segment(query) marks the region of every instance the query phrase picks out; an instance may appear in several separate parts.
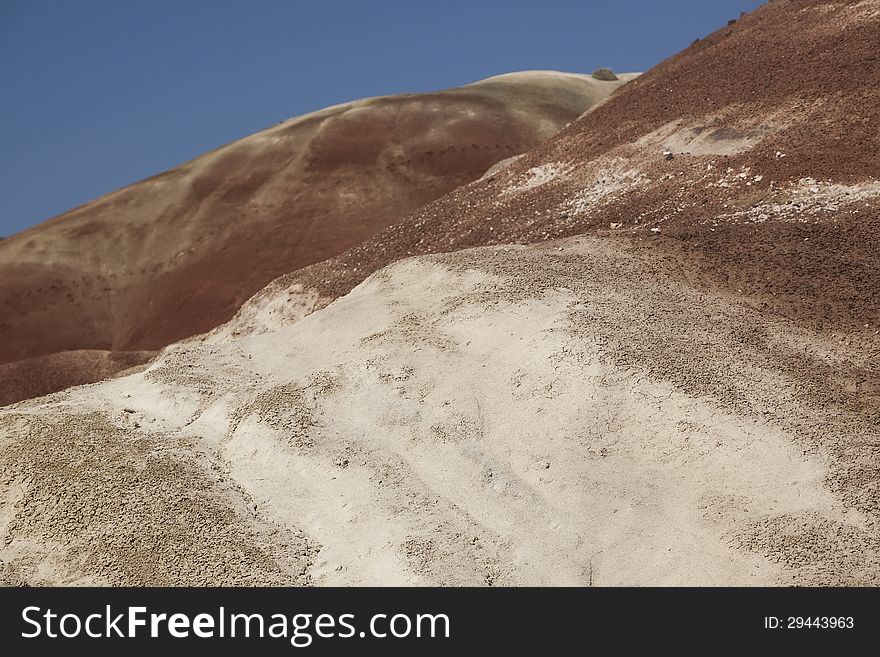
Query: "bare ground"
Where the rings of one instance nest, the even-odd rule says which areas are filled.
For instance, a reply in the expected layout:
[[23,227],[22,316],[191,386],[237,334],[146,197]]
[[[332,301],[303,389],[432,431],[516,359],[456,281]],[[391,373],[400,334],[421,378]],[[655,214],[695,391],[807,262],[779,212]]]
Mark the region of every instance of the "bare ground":
[[[575,238],[532,247],[494,247],[403,261],[374,275],[347,296],[289,327],[222,343],[194,342],[172,347],[148,371],[8,408],[0,414],[5,491],[4,569],[25,581],[135,583],[272,582],[336,584],[877,584],[877,497],[874,457],[878,420],[874,362],[875,334],[834,337],[761,312],[746,301],[689,284],[674,270],[664,275],[662,252],[616,238]],[[55,499],[57,518],[75,518],[70,528],[38,512]],[[117,544],[137,534],[136,544],[160,549],[120,551]],[[174,554],[181,564],[176,570],[152,570]],[[32,477],[49,463],[49,477]]]

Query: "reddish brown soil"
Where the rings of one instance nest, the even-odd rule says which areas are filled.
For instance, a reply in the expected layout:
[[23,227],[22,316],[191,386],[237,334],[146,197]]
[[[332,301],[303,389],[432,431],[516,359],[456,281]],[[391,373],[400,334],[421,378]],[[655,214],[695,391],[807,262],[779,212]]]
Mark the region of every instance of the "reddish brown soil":
[[155,352],[146,351],[136,352],[115,352],[91,350],[84,350],[50,354],[5,364],[0,364],[0,406],[16,402],[20,400],[42,396],[72,386],[98,381],[147,363],[155,356]]
[[659,238],[647,238],[639,242],[639,247],[657,250],[668,255],[683,276],[695,285],[723,287],[769,312],[791,318],[817,329],[876,332],[880,327],[880,253],[877,247],[877,237],[880,232],[880,208],[874,207],[857,217],[843,216],[837,220],[814,224],[781,223],[758,225],[736,225],[720,226],[713,231],[685,226],[673,228],[669,234]]
[[32,357],[78,350],[151,351],[183,338],[206,331],[228,320],[243,302],[277,276],[336,255],[430,201],[476,178],[497,161],[531,149],[620,85],[571,75],[527,76],[507,76],[445,92],[371,99],[326,110],[274,127],[97,200],[0,242],[0,363],[22,362],[4,372],[5,401],[105,376],[113,368],[106,358],[96,370],[92,362],[59,356],[59,369],[40,382],[40,371],[28,371]]

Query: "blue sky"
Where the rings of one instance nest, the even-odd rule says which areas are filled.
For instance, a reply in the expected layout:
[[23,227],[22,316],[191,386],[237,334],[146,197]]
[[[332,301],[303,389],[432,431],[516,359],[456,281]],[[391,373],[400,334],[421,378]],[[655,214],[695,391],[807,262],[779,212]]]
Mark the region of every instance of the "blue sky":
[[620,71],[645,70],[762,2],[755,0],[531,0],[368,0],[149,0],[0,0],[0,235],[8,235],[110,191],[173,166],[213,148],[293,116],[336,103],[366,96],[447,88],[504,72],[527,69],[555,69],[587,73],[602,65]]

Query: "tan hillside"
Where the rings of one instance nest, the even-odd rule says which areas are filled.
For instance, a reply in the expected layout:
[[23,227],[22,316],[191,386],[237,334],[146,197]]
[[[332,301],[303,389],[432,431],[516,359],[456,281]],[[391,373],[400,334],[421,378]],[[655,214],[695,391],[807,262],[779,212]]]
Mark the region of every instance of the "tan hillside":
[[[545,140],[629,79],[603,82],[586,75],[535,71],[503,75],[448,91],[364,99],[298,117],[218,149],[178,167],[108,195],[0,242],[0,378],[27,378],[20,388],[6,383],[0,404],[93,380],[113,362],[126,363],[146,356],[119,352],[144,352],[210,329],[228,320],[245,300],[277,276],[341,253],[422,205],[479,176],[498,161],[523,152]],[[40,381],[43,366],[53,374]],[[23,361],[11,368],[2,364]]]

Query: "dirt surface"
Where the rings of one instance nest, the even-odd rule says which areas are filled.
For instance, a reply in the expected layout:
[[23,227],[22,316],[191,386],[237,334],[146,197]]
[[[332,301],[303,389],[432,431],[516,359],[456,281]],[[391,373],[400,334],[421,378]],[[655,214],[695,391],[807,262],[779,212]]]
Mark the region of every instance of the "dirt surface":
[[80,350],[55,353],[23,360],[0,364],[0,406],[10,404],[20,400],[40,397],[73,386],[85,384],[123,374],[147,363],[157,354],[153,351],[117,352],[94,350]]
[[[58,421],[25,413],[4,415],[0,421],[0,494],[4,509],[0,517],[5,536],[0,574],[0,583],[40,585],[96,585],[103,584],[164,586],[185,583],[192,585],[254,585],[307,583],[309,548],[301,536],[268,528],[255,519],[249,498],[209,466],[206,458],[194,459],[187,442],[153,435],[136,424],[113,421],[102,412],[64,413]],[[7,439],[10,432],[18,436],[14,442]]]
[[[842,341],[765,313],[745,301],[687,285],[668,266],[663,253],[600,236],[523,248],[503,246],[407,260],[379,272],[344,298],[292,324],[246,338],[173,345],[147,371],[0,410],[0,452],[6,484],[5,568],[25,582],[95,581],[117,583],[273,582],[360,585],[878,584],[878,487],[874,443],[880,426],[876,335]],[[102,542],[81,543],[83,536],[122,543],[136,525],[140,544],[105,564]],[[183,554],[179,569],[158,576],[148,555]],[[82,513],[114,495],[128,500],[111,515]],[[42,552],[59,535],[75,539],[48,562]],[[65,490],[51,517],[31,511]],[[177,523],[159,523],[168,505]],[[147,481],[129,470],[146,467]]]
[[[71,371],[77,359],[62,354],[73,351],[154,351],[174,341],[212,329],[230,318],[244,301],[277,276],[342,252],[422,205],[479,176],[498,161],[523,152],[545,140],[626,81],[602,82],[589,76],[551,72],[508,74],[449,91],[368,99],[338,106],[287,121],[99,199],[0,242],[0,364],[20,361],[13,371],[24,378],[20,391],[8,380],[3,402],[106,376],[107,358],[99,369],[86,361],[81,371]],[[37,381],[41,369],[28,371],[29,358],[57,354],[70,374]]]

